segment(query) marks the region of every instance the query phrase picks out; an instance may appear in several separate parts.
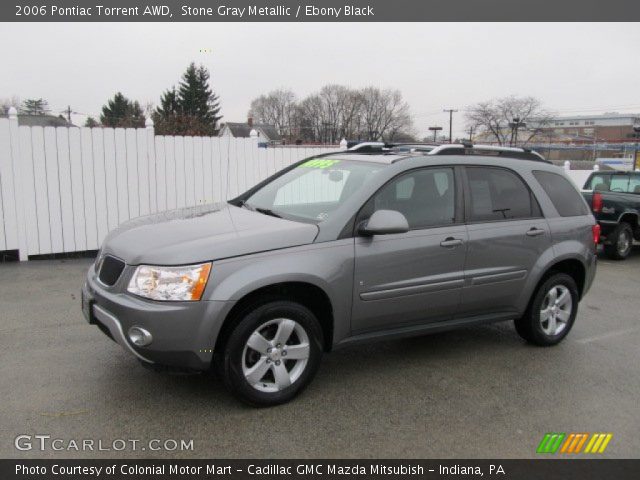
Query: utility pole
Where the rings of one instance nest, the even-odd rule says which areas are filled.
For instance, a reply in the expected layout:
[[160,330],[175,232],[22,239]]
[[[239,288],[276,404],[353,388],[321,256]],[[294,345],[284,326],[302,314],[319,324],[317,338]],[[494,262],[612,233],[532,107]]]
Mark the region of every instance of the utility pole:
[[67,119],[70,124],[71,122],[71,115],[72,111],[70,106],[67,106],[69,107],[65,110],[64,111],[67,115]]
[[449,114],[449,142],[451,145],[452,141],[452,121],[453,113],[458,112],[458,110],[454,109],[444,109],[443,112],[448,112]]
[[472,139],[474,131],[475,131],[475,127],[474,126],[470,126],[468,131],[469,133],[469,142],[472,142]]

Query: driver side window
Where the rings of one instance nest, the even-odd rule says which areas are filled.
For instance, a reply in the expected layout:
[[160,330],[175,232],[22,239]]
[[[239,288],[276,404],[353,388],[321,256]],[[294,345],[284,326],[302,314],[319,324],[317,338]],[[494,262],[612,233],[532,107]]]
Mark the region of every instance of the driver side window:
[[452,168],[426,168],[411,171],[399,176],[381,188],[368,202],[361,213],[359,221],[366,219],[377,210],[394,210],[404,214],[411,230],[451,224],[455,223],[455,188],[454,173]]

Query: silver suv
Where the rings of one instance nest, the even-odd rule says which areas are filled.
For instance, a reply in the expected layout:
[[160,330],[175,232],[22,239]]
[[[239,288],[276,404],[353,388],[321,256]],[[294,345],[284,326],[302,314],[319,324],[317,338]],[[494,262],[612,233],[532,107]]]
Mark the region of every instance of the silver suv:
[[83,287],[84,316],[146,365],[202,371],[216,370],[234,395],[253,405],[273,405],[289,401],[312,380],[324,351],[361,342],[418,335],[488,322],[514,320],[517,332],[530,343],[545,346],[557,344],[568,334],[576,318],[578,303],[591,286],[596,270],[597,225],[585,201],[561,169],[530,153],[460,146],[440,154],[415,149],[370,149],[368,153],[350,151],[303,160],[281,171],[228,203],[195,207],[143,217],[125,223],[108,235]]

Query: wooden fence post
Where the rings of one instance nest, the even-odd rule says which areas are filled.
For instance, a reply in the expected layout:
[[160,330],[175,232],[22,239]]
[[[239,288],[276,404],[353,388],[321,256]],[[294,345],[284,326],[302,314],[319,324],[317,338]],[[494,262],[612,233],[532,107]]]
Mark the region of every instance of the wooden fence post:
[[158,211],[157,204],[158,206],[157,193],[157,171],[155,149],[155,134],[154,123],[150,116],[147,117],[145,122],[146,132],[146,150],[148,170],[149,192],[150,203],[149,208],[150,213],[157,213]]
[[28,260],[27,227],[25,220],[24,197],[25,189],[23,186],[24,175],[20,152],[19,129],[17,111],[15,107],[11,107],[8,112],[10,131],[11,155],[11,162],[13,173],[13,190],[15,209],[15,214],[19,251],[19,260],[24,261]]

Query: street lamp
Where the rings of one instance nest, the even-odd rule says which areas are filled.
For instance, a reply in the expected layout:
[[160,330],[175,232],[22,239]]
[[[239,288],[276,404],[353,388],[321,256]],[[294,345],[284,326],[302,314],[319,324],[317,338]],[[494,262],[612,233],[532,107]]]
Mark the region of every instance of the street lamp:
[[509,123],[509,125],[512,130],[512,145],[518,146],[517,145],[517,140],[518,130],[521,126],[522,128],[526,127],[526,123],[522,121],[519,117],[514,117],[512,122]]
[[433,127],[428,127],[428,130],[433,131],[433,140],[435,144],[436,140],[437,132],[442,130],[442,127],[438,126],[431,126]]

